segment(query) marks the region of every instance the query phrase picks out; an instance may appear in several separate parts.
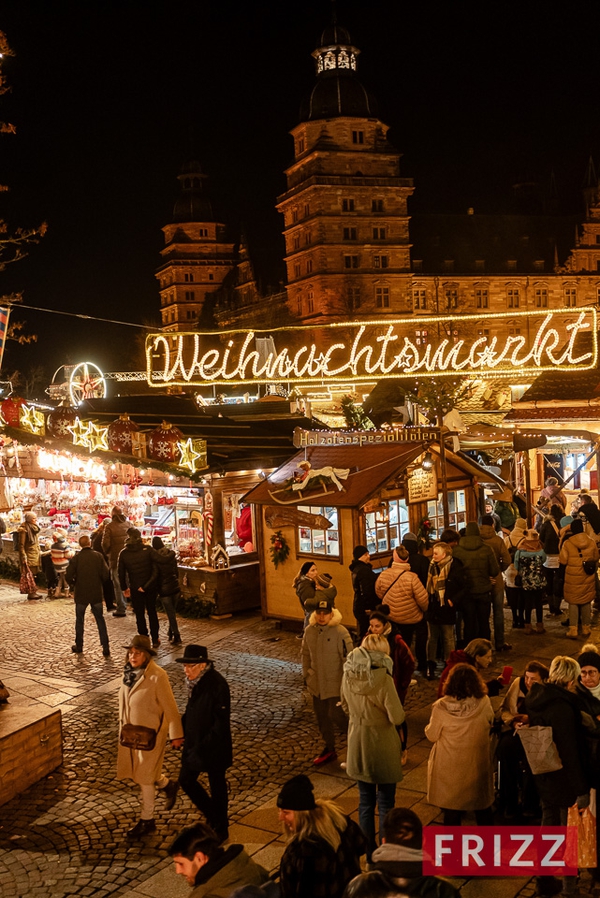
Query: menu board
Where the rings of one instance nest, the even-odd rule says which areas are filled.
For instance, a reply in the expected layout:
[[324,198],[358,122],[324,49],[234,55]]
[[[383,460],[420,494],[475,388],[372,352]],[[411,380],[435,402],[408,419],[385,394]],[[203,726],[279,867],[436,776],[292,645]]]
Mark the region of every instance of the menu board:
[[438,489],[437,474],[434,466],[431,470],[424,470],[420,465],[407,472],[407,498],[406,500],[408,504],[433,500],[437,500],[438,496]]

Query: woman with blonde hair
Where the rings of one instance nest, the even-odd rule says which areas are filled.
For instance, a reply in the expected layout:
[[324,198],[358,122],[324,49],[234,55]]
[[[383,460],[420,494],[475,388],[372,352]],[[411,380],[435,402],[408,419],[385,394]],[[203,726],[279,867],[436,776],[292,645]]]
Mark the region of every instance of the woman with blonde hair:
[[347,765],[347,774],[359,783],[359,823],[368,840],[368,859],[375,848],[375,807],[378,806],[381,830],[385,814],[394,806],[396,786],[403,776],[401,760],[402,750],[397,728],[404,720],[405,715],[392,678],[392,661],[390,657],[388,641],[384,635],[367,634],[360,647],[350,652],[345,662],[340,695],[342,706],[349,718]]
[[366,852],[366,840],[358,825],[343,813],[337,805],[330,801],[315,799],[312,783],[308,777],[301,774],[285,783],[277,799],[280,820],[283,824],[288,843],[281,860],[280,869],[281,898],[299,898],[310,895],[316,898],[341,898],[347,883],[360,872],[360,857]]

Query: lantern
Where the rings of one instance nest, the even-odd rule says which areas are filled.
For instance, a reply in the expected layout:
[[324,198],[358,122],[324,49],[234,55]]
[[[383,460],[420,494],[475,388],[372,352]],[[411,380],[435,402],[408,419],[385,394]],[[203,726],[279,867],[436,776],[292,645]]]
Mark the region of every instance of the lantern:
[[182,440],[183,435],[179,429],[167,422],[163,421],[160,427],[151,432],[148,439],[148,457],[166,463],[171,462],[175,462],[179,457],[178,443]]
[[127,414],[122,414],[118,419],[110,424],[108,428],[108,446],[111,451],[131,455],[133,454],[132,438],[132,434],[139,431],[138,425],[131,421]]
[[2,415],[7,425],[16,428],[20,428],[20,421],[21,407],[25,404],[25,400],[15,395],[11,395],[2,401],[1,408]]
[[49,435],[56,439],[67,440],[72,443],[72,433],[67,429],[74,425],[77,413],[74,408],[66,406],[60,406],[48,414],[46,424]]

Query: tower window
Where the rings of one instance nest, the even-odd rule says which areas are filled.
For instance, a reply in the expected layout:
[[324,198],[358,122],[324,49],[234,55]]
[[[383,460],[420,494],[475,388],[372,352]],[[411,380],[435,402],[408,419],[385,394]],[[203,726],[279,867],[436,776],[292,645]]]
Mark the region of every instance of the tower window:
[[372,202],[372,212],[382,212],[384,211],[383,206],[383,200],[381,199],[373,199]]
[[427,309],[427,295],[425,289],[414,289],[413,292],[413,309],[421,311]]
[[305,245],[310,245],[310,244],[312,240],[312,235],[310,230],[307,230],[305,234]]
[[417,345],[427,345],[429,341],[428,338],[428,330],[415,330],[415,341]]
[[184,281],[187,282],[193,282],[194,280],[194,275],[190,273],[184,273]]
[[347,269],[358,268],[358,255],[344,255],[344,267]]
[[304,217],[308,217],[310,213],[310,206],[308,203],[304,205]]
[[308,314],[314,313],[314,293],[311,289],[307,295],[307,310]]
[[477,289],[475,292],[476,304],[477,309],[487,309],[489,306],[488,289]]
[[208,279],[209,281],[213,281],[214,280],[214,276],[213,273],[209,273],[208,275]]
[[352,132],[352,140],[353,144],[357,144],[361,145],[364,144],[364,131],[354,130]]
[[355,212],[355,202],[353,198],[342,199],[342,211],[347,212]]
[[344,227],[343,230],[343,240],[351,240],[355,241],[357,238],[357,229],[354,227]]
[[377,308],[389,308],[390,304],[390,298],[389,287],[376,287],[375,291],[376,305]]
[[298,221],[298,212],[297,208],[294,208],[292,211],[292,222],[295,223]]
[[297,315],[301,317],[303,313],[303,303],[301,294],[299,294],[297,300]]
[[389,260],[387,255],[373,255],[373,268],[388,268],[388,262]]
[[548,294],[546,288],[539,288],[535,290],[535,301],[536,307],[541,308],[547,308],[548,304]]
[[565,288],[565,305],[568,307],[576,307],[577,303],[577,293],[575,288]]
[[446,309],[450,310],[453,309],[457,309],[458,305],[458,291],[455,289],[447,289],[445,292],[446,305]]
[[199,231],[199,236],[202,237],[208,237],[208,229],[206,228],[200,228]]
[[508,308],[519,308],[520,304],[520,300],[519,289],[515,288],[511,288],[507,290],[507,302]]
[[299,235],[295,235],[293,239],[293,249],[295,250],[299,250],[300,246],[300,237]]
[[383,227],[373,227],[372,232],[373,240],[386,240],[386,229]]

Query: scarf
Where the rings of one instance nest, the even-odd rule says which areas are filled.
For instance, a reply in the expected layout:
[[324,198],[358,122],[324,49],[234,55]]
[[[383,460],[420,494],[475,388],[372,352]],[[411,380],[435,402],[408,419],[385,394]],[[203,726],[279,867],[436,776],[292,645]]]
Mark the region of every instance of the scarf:
[[30,545],[34,544],[36,540],[36,537],[40,530],[39,526],[30,522],[25,522],[21,525],[24,530],[26,534],[26,543]]
[[142,675],[144,671],[144,667],[134,668],[128,661],[125,665],[124,670],[123,682],[127,687],[131,689]]
[[446,582],[452,560],[452,555],[446,555],[445,559],[440,562],[431,562],[429,569],[426,588],[429,595],[433,595],[437,593],[441,605],[445,605],[445,596]]
[[186,678],[186,682],[188,695],[188,700],[191,696],[194,688],[200,681],[209,668],[208,664],[207,666],[196,678],[192,680]]

